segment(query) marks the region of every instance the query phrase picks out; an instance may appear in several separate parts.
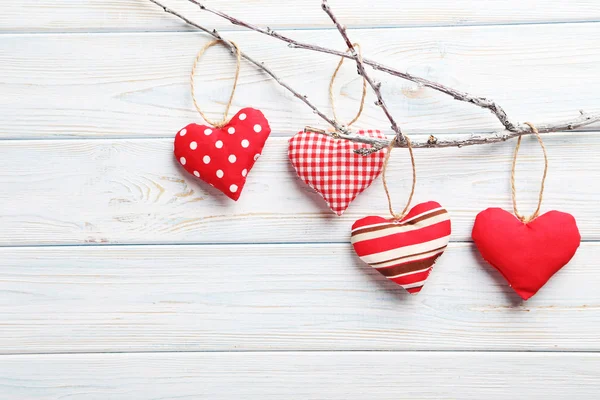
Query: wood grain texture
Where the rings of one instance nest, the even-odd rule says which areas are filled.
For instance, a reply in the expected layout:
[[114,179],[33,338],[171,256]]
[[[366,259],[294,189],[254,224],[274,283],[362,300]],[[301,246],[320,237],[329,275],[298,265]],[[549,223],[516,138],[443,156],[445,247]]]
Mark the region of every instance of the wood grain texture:
[[[417,151],[418,183],[415,201],[437,200],[451,212],[454,241],[440,259],[421,294],[413,297],[357,259],[348,241],[351,222],[368,214],[385,215],[387,207],[380,179],[356,200],[342,219],[334,216],[316,194],[298,180],[286,156],[286,138],[308,125],[324,126],[306,107],[245,63],[232,111],[252,105],[264,110],[274,130],[238,204],[181,171],[172,155],[172,137],[182,126],[199,119],[191,104],[187,78],[195,52],[208,40],[146,0],[50,0],[42,2],[0,0],[0,223],[0,396],[1,400],[116,399],[395,399],[597,399],[600,383],[600,227],[597,211],[600,141],[600,125],[586,127],[586,132],[545,136],[551,163],[543,211],[557,209],[575,214],[584,240],[575,258],[530,301],[523,303],[496,271],[484,262],[469,239],[475,213],[491,205],[510,209],[509,170],[514,144]],[[600,112],[600,3],[595,0],[454,1],[330,0],[339,18],[351,29],[368,57],[441,83],[498,101],[515,120],[537,122],[570,119],[580,111]],[[458,135],[496,131],[501,127],[491,114],[408,82],[375,73],[383,83],[383,96],[406,133],[413,135]],[[329,56],[291,49],[272,39],[242,31],[213,16],[199,12],[184,0],[163,0],[208,26],[220,29],[329,113],[327,82],[338,60]],[[300,40],[343,49],[343,42],[315,0],[209,0],[210,5],[254,23],[284,30]],[[210,117],[220,114],[234,76],[231,55],[216,47],[200,65],[199,96]],[[521,211],[533,210],[542,168],[539,149],[533,137],[525,139],[516,175]],[[361,82],[354,67],[346,62],[336,85],[340,114],[347,119],[357,107]],[[402,207],[409,189],[407,152],[394,151],[389,174],[395,206]],[[387,129],[388,124],[371,97],[358,127]]]
[[[263,155],[250,173],[240,201],[236,202],[181,169],[172,152],[173,139],[156,139],[44,140],[40,141],[18,140],[0,142],[0,245],[119,243],[199,243],[348,242],[352,222],[367,215],[388,215],[385,194],[379,179],[353,202],[342,218],[329,210],[320,196],[298,178],[287,156],[287,139],[271,138],[267,142]],[[476,213],[488,207],[502,207],[511,211],[509,175],[515,141],[496,145],[446,149],[417,149],[415,153],[418,175],[414,203],[432,200],[440,202],[451,214],[453,229],[452,241],[469,241]],[[557,209],[575,214],[583,240],[598,240],[600,236],[597,209],[598,188],[591,177],[600,175],[600,158],[589,156],[600,152],[600,136],[597,132],[549,135],[545,140],[549,156],[550,168],[542,211]],[[539,146],[534,138],[526,138],[523,143],[517,170],[518,206],[524,214],[535,208],[543,164]],[[405,204],[411,184],[409,157],[405,151],[396,150],[390,160],[388,176],[394,203],[398,209]]]
[[[458,0],[450,2],[442,0],[429,0],[398,3],[392,0],[379,0],[373,3],[366,0],[330,0],[342,22],[351,27],[391,26],[396,27],[423,26],[508,24],[600,21],[600,6],[595,0],[573,0],[568,2],[561,0],[489,1],[482,4],[469,0]],[[146,0],[49,0],[41,6],[35,2],[11,2],[0,15],[0,32],[66,32],[113,31],[166,31],[187,29],[187,27]],[[271,0],[254,1],[249,0],[208,0],[206,4],[258,24],[280,29],[331,28],[330,21],[320,8],[320,2],[309,0],[283,1]],[[183,0],[163,0],[167,5],[215,28],[222,29],[236,29],[223,21],[202,13],[194,6]]]
[[146,399],[195,399],[228,400],[237,398],[266,400],[293,399],[362,400],[368,398],[384,400],[427,399],[504,400],[508,398],[541,398],[552,400],[571,398],[595,400],[600,389],[600,356],[596,354],[544,354],[502,353],[498,354],[470,353],[355,352],[351,353],[318,352],[314,353],[216,353],[118,354],[30,356],[0,356],[0,384],[4,400],[110,399],[115,400]]
[[[189,76],[194,55],[207,39],[199,33],[161,33],[0,35],[0,120],[0,138],[107,137],[169,137],[189,122],[201,120],[191,103]],[[599,112],[600,75],[596,72],[600,59],[600,23],[583,24],[533,25],[452,28],[364,29],[352,32],[352,38],[361,43],[366,56],[426,78],[472,93],[493,98],[517,121],[548,122],[574,118],[581,110]],[[502,128],[491,113],[412,83],[373,73],[383,84],[382,90],[388,105],[407,134],[491,132]],[[250,55],[266,63],[287,82],[307,95],[322,110],[330,112],[326,86],[338,60],[327,55],[289,48],[274,39],[244,32],[227,34]],[[307,125],[323,126],[321,122],[308,108],[263,74],[244,63],[232,111],[247,106],[259,107],[269,119],[275,135],[289,136]],[[200,102],[211,118],[220,117],[232,83],[234,65],[231,55],[220,47],[208,52],[200,66],[197,86]],[[346,120],[355,112],[361,92],[361,82],[354,68],[347,63],[340,73],[336,89],[341,118]],[[341,48],[343,44],[336,30],[294,31],[293,36],[301,40]],[[370,94],[365,111],[357,127],[388,129],[389,124]],[[599,129],[598,123],[587,130]]]
[[36,353],[203,351],[325,350],[416,350],[599,351],[600,295],[597,289],[600,284],[599,243],[584,243],[570,264],[554,276],[537,295],[524,304],[497,272],[482,261],[473,244],[451,244],[441,257],[420,294],[412,296],[359,260],[349,244],[301,245],[128,246],[0,248],[0,354]]

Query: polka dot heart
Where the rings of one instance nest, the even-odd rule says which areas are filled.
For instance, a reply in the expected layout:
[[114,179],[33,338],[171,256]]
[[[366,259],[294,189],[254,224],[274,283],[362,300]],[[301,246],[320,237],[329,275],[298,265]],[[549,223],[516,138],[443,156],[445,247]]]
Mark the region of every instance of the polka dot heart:
[[240,196],[249,172],[258,158],[271,131],[269,124],[261,111],[251,108],[243,108],[224,127],[218,128],[203,125],[191,124],[179,131],[175,138],[174,149],[175,158],[185,170],[215,187],[232,199],[237,201]]

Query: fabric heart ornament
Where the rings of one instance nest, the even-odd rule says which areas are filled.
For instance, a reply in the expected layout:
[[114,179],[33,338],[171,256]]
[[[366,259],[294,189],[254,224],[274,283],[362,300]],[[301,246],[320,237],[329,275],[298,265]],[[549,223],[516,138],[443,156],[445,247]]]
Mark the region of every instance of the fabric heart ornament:
[[251,108],[243,108],[228,123],[220,128],[205,125],[191,124],[180,130],[175,137],[174,148],[175,157],[187,172],[205,181],[221,191],[236,202],[240,196],[247,179],[248,174],[261,154],[265,143],[271,131],[269,124],[261,111]]
[[351,242],[355,251],[360,258],[387,278],[398,284],[412,294],[420,292],[436,261],[442,255],[448,244],[451,232],[451,224],[448,212],[437,202],[429,201],[415,206],[400,220],[388,219],[377,216],[370,216],[357,220],[352,227]]
[[[385,156],[384,152],[380,151],[366,156],[358,155],[353,151],[365,147],[364,145],[346,140],[337,139],[327,135],[307,131],[298,133],[289,140],[288,156],[298,175],[301,179],[323,197],[330,209],[338,215],[342,215],[352,201],[362,192],[378,177],[381,172]],[[384,139],[384,135],[379,131],[367,130],[369,131],[358,131],[357,134]]]
[[548,168],[548,160],[546,148],[536,127],[531,122],[525,122],[536,137],[543,152],[544,160],[544,169],[539,192],[537,207],[531,216],[521,215],[517,208],[515,177],[516,162],[523,135],[518,137],[512,161],[511,176],[512,201],[514,214],[499,208],[489,208],[477,214],[472,233],[472,238],[483,258],[501,273],[513,289],[523,300],[527,300],[537,293],[551,277],[571,260],[580,244],[581,238],[575,219],[572,215],[557,211],[551,211],[541,215],[540,214]]
[[483,258],[501,273],[513,289],[522,299],[527,300],[539,291],[551,277],[571,260],[580,244],[581,238],[575,219],[571,214],[555,211],[550,211],[525,224],[511,213],[499,208],[488,208],[477,215],[472,233],[472,237]]

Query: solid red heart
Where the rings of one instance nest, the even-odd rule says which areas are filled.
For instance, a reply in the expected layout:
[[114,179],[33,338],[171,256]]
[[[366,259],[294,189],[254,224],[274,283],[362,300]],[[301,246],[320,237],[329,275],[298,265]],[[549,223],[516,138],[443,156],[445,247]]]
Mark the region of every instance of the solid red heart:
[[548,212],[525,224],[511,213],[499,208],[488,208],[477,215],[472,233],[472,237],[483,258],[501,273],[513,289],[525,300],[531,297],[559,270],[571,260],[580,244],[581,237],[574,218],[571,214],[555,211]]
[[243,108],[224,127],[218,128],[203,125],[191,124],[182,129],[175,137],[174,152],[176,158],[187,172],[205,181],[221,191],[233,200],[237,200],[240,196],[248,174],[261,153],[265,143],[271,131],[268,122],[261,111],[251,108]]
[[437,202],[431,201],[414,206],[405,217],[398,221],[377,216],[369,216],[356,221],[352,227],[352,234],[351,241],[355,251],[360,258],[387,278],[400,285],[410,293],[415,294],[421,290],[437,259],[444,251],[448,243],[451,232],[451,224],[448,212]]
[[[366,156],[358,155],[353,151],[367,146],[363,144],[356,143],[313,132],[300,132],[290,139],[288,153],[291,162],[300,178],[324,198],[330,209],[341,216],[352,201],[374,181],[381,172],[385,156],[385,151],[379,151]],[[365,131],[358,131],[357,134],[367,135],[377,138],[386,138],[381,132],[369,130]]]

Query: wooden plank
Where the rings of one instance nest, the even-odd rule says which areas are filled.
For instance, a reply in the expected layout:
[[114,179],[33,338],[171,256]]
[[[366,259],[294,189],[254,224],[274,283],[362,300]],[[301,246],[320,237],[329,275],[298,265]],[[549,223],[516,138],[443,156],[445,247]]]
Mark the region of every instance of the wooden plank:
[[[189,75],[194,55],[207,39],[201,33],[184,33],[29,35],[1,35],[0,40],[0,120],[0,138],[92,137],[169,137],[190,122],[201,119],[192,106],[189,85]],[[576,117],[581,108],[588,112],[600,112],[600,75],[595,67],[600,63],[600,23],[552,25],[401,29],[365,29],[352,32],[352,38],[362,44],[366,55],[403,70],[479,95],[494,98],[516,121],[555,121]],[[502,128],[491,113],[412,83],[381,74],[373,74],[382,81],[387,102],[406,132],[412,134],[489,132]],[[235,31],[229,36],[251,55],[265,62],[287,82],[308,96],[319,107],[329,113],[327,86],[338,59],[327,55],[287,48],[284,44],[267,37]],[[273,127],[274,135],[288,136],[308,125],[322,125],[321,121],[305,106],[262,73],[244,63],[233,110],[251,105],[262,109]],[[234,68],[231,55],[217,48],[208,53],[200,68],[198,82],[201,104],[211,118],[219,117],[229,93]],[[341,73],[336,87],[341,118],[347,121],[358,106],[361,83],[355,68],[347,64]],[[343,44],[336,30],[294,31],[293,36],[305,41],[341,48]],[[371,94],[365,111],[357,126],[384,129],[389,125]]]
[[5,400],[44,400],[69,398],[80,399],[212,399],[310,399],[347,400],[371,398],[375,399],[427,399],[504,400],[508,398],[539,398],[560,400],[570,398],[595,400],[600,389],[600,356],[596,354],[449,353],[375,352],[336,353],[332,352],[303,353],[175,353],[153,354],[102,354],[0,357],[0,386]]
[[[31,141],[26,140],[4,141],[0,143],[0,245],[75,244],[102,243],[199,243],[348,242],[351,224],[358,218],[368,215],[388,215],[387,203],[380,179],[358,197],[342,217],[338,217],[329,210],[321,197],[298,178],[287,157],[287,139],[270,138],[263,155],[250,174],[240,200],[236,202],[181,169],[173,156],[171,139],[123,140],[119,139]],[[469,241],[475,214],[488,207],[502,207],[511,211],[509,179],[514,141],[502,144],[448,149],[416,149],[418,184],[413,204],[436,199],[450,211],[453,225],[452,241]],[[551,167],[546,187],[543,211],[557,209],[575,214],[584,240],[600,240],[600,227],[597,222],[597,204],[598,186],[592,177],[600,175],[600,158],[588,155],[600,153],[600,135],[596,133],[555,134],[546,138]],[[537,201],[542,165],[540,147],[532,137],[523,143],[517,174],[518,199],[522,213],[533,210]],[[410,185],[410,165],[406,152],[396,151],[390,160],[389,179],[396,208],[401,208],[405,203]]]
[[328,350],[420,350],[599,351],[600,295],[597,289],[600,284],[600,243],[584,243],[570,264],[549,281],[539,293],[526,303],[521,302],[498,273],[482,261],[472,244],[453,244],[440,259],[420,295],[412,296],[358,260],[349,244],[306,245],[126,246],[0,248],[0,322],[0,354],[38,353],[192,351]]
[[[534,23],[600,21],[600,6],[593,0],[562,1],[558,0],[523,1],[511,0],[500,2],[488,2],[483,6],[470,0],[459,0],[450,2],[442,0],[427,0],[403,3],[400,8],[394,0],[380,0],[376,2],[361,0],[329,0],[340,20],[348,26],[355,27],[392,26],[396,27]],[[11,2],[0,17],[0,32],[73,32],[106,31],[162,31],[187,29],[177,20],[146,0],[88,0],[81,2],[70,0],[44,1],[43,7],[34,2]],[[274,0],[263,0],[258,3],[250,0],[228,1],[212,0],[205,4],[253,23],[278,29],[301,28],[331,28],[331,23],[320,7],[320,2],[305,0],[282,2]],[[163,0],[164,4],[183,13],[193,19],[204,22],[217,29],[236,29],[231,25],[210,15],[201,13],[196,7],[183,0]]]

